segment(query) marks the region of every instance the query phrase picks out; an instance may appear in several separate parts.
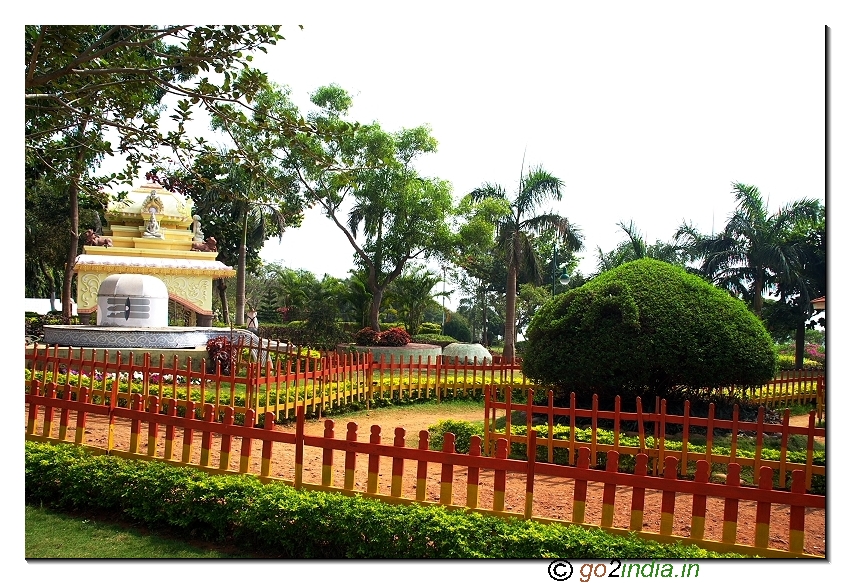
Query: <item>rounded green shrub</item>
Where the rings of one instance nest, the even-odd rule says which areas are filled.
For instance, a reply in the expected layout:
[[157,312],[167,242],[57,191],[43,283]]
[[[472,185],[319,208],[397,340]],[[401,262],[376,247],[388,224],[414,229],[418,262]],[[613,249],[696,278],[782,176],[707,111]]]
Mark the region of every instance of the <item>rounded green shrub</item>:
[[456,339],[460,342],[472,342],[472,335],[468,323],[465,318],[457,314],[454,314],[451,319],[444,324],[444,334],[452,337]]
[[640,259],[603,273],[584,285],[557,296],[542,307],[529,325],[523,363],[523,373],[538,382],[556,387],[561,394],[572,391],[584,396],[596,393],[607,402],[618,394],[625,397],[675,394],[681,390],[726,387],[734,384],[743,387],[762,385],[773,377],[776,365],[775,349],[770,336],[762,323],[743,302],[679,267],[653,259]]

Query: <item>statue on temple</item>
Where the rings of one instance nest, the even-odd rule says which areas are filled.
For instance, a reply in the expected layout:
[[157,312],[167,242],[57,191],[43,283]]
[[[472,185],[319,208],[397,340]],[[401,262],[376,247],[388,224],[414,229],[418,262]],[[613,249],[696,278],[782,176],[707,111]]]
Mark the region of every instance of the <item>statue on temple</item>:
[[204,242],[204,235],[200,225],[200,215],[195,215],[191,218],[193,218],[192,230],[193,234],[193,241],[198,242]]
[[85,244],[92,246],[99,246],[112,247],[114,243],[110,237],[106,237],[99,235],[92,229],[88,229],[85,234]]
[[217,252],[217,240],[213,237],[208,237],[206,240],[201,242],[193,241],[191,245],[191,251],[208,252]]
[[164,235],[161,233],[159,223],[156,218],[157,209],[154,205],[149,208],[150,216],[145,228],[145,232],[143,233],[143,237],[148,238],[153,238],[164,239]]

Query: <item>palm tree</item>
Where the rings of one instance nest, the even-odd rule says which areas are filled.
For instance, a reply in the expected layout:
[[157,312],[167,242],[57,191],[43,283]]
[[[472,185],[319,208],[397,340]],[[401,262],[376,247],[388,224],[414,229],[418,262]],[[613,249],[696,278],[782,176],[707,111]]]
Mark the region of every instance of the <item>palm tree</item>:
[[426,311],[431,304],[435,303],[434,298],[449,295],[445,292],[432,293],[434,288],[442,279],[440,275],[427,270],[422,266],[417,265],[410,269],[406,269],[404,273],[395,280],[388,289],[387,299],[395,308],[410,335],[418,334],[421,325]]
[[621,221],[616,224],[626,233],[627,240],[620,243],[611,251],[607,253],[603,252],[601,248],[597,247],[597,266],[599,273],[610,270],[624,263],[638,259],[645,258],[656,259],[684,267],[687,259],[683,249],[674,244],[665,243],[657,240],[654,244],[649,245],[632,220],[627,224]]
[[[582,238],[579,230],[569,223],[567,218],[552,212],[534,215],[537,206],[549,200],[561,200],[563,182],[540,167],[536,167],[521,175],[518,190],[515,197],[510,203],[510,213],[497,224],[497,241],[504,254],[507,270],[505,334],[504,358],[511,360],[515,357],[517,277],[519,270],[527,270],[532,279],[538,283],[542,281],[542,271],[532,243],[532,236],[548,229],[555,229],[562,248],[577,251],[582,248]],[[486,183],[469,194],[474,203],[488,198],[507,199],[505,189],[498,185]]]
[[802,199],[786,205],[774,214],[768,214],[767,205],[758,189],[754,186],[733,182],[733,193],[737,200],[737,209],[730,217],[724,229],[716,235],[706,236],[700,234],[693,226],[682,224],[675,236],[677,241],[684,241],[685,248],[695,257],[703,259],[698,271],[716,285],[725,289],[749,302],[755,314],[761,316],[764,292],[778,284],[792,280],[795,264],[802,249],[789,235],[801,221],[816,220],[820,203],[815,199]]
[[[266,239],[272,236],[281,237],[286,228],[300,225],[302,204],[294,177],[269,164],[261,168],[235,162],[227,149],[197,157],[192,168],[179,171],[159,179],[154,171],[148,176],[170,190],[177,190],[192,197],[196,212],[203,218],[205,234],[214,236],[218,244],[219,260],[229,262],[235,260],[237,264],[236,326],[244,324],[246,271],[257,267],[259,260],[258,254]],[[217,286],[221,298],[224,317],[229,320],[226,293],[227,283],[219,278]]]

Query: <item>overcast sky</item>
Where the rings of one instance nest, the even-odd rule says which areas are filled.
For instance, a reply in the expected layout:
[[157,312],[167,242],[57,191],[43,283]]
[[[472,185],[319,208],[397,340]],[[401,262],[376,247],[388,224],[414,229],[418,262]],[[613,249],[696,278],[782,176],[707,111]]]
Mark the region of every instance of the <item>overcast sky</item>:
[[[580,269],[586,274],[596,269],[596,247],[608,251],[625,238],[616,223],[633,221],[649,241],[669,240],[682,221],[691,221],[705,232],[720,228],[734,208],[732,181],[756,185],[767,198],[771,212],[800,197],[825,197],[825,19],[809,15],[720,9],[704,10],[664,3],[664,10],[647,9],[646,3],[583,6],[530,2],[497,8],[480,3],[428,3],[428,9],[367,8],[375,3],[310,3],[309,8],[286,9],[285,40],[254,62],[276,82],[290,86],[296,102],[307,105],[309,93],[324,84],[337,83],[354,95],[353,120],[379,123],[389,131],[428,123],[439,144],[438,152],[419,159],[421,173],[450,181],[456,199],[485,182],[496,182],[515,194],[522,166],[541,165],[565,183],[563,200],[545,208],[567,216],[586,236]],[[309,212],[301,226],[266,244],[262,258],[344,278],[352,264],[352,251],[343,235],[319,212]]]

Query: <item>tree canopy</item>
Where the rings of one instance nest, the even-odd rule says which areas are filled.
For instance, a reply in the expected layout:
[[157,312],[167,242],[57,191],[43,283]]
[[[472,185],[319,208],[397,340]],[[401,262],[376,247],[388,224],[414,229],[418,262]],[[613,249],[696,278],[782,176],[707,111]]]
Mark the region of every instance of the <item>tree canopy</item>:
[[792,202],[770,215],[765,199],[756,186],[733,182],[733,193],[738,204],[722,231],[715,235],[703,235],[690,225],[682,224],[675,236],[691,254],[700,260],[699,272],[717,285],[746,300],[757,315],[761,315],[764,296],[779,283],[786,283],[793,278],[794,265],[800,262],[801,246],[789,236],[801,222],[808,222],[817,219],[819,203],[816,199],[805,198]]
[[[155,164],[163,154],[161,148],[183,160],[188,153],[209,150],[211,146],[201,138],[190,138],[186,126],[197,107],[230,119],[233,109],[220,108],[223,102],[249,107],[254,96],[266,83],[266,75],[249,67],[253,52],[260,51],[282,39],[277,25],[246,26],[238,25],[195,26],[191,25],[26,25],[25,30],[25,140],[27,167],[49,171],[58,185],[66,185],[53,191],[57,198],[68,200],[66,248],[62,297],[64,313],[69,317],[73,267],[79,244],[79,202],[97,198],[103,186],[131,182],[138,177],[142,162]],[[123,171],[99,177],[94,173],[103,157],[118,154],[127,161]],[[291,116],[271,120],[281,133],[294,134],[311,131],[308,124]],[[162,128],[163,100],[168,94],[177,100],[169,119],[174,123],[170,129]],[[250,159],[251,149],[236,141],[235,147],[243,159]]]
[[310,98],[317,109],[308,113],[305,118],[317,128],[316,134],[294,136],[279,132],[265,121],[268,116],[281,117],[292,116],[295,109],[285,88],[271,87],[258,95],[257,107],[249,117],[252,125],[253,147],[258,157],[276,159],[282,168],[294,171],[308,205],[317,205],[345,236],[353,250],[355,267],[366,275],[366,286],[372,297],[368,324],[375,329],[379,329],[379,314],[385,290],[401,273],[409,260],[425,260],[448,251],[451,241],[448,219],[452,206],[450,185],[443,180],[421,176],[414,167],[414,161],[422,155],[436,150],[437,142],[426,126],[402,129],[395,132],[387,132],[377,123],[361,124],[345,119],[352,104],[351,96],[338,85],[319,87]]

